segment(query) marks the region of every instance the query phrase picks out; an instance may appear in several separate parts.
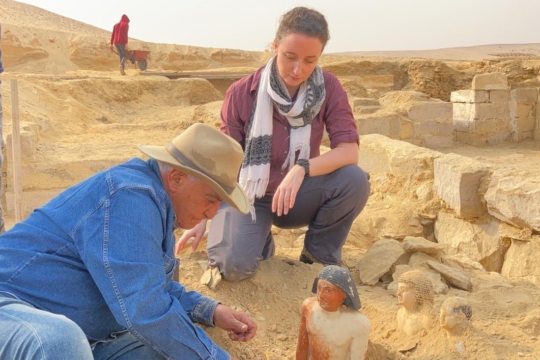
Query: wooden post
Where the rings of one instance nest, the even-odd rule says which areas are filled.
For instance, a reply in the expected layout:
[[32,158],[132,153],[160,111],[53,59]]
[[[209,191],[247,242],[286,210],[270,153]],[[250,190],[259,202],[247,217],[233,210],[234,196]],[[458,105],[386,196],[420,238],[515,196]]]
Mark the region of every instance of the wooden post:
[[22,219],[22,184],[21,165],[20,142],[19,112],[18,93],[18,84],[17,79],[12,79],[11,82],[12,127],[12,148],[13,170],[14,198],[15,202],[14,207],[15,218],[16,222],[20,222]]

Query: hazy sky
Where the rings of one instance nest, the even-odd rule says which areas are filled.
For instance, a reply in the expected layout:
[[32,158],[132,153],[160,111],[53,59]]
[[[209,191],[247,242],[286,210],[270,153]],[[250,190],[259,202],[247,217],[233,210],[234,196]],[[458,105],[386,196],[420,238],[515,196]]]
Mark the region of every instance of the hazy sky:
[[324,52],[388,50],[416,50],[491,44],[540,43],[540,0],[310,0],[306,1],[284,0],[121,0],[94,0],[86,1],[64,0],[25,0],[24,2],[110,31],[124,13],[130,17],[130,37],[150,42],[261,51],[272,41],[281,15],[295,6],[301,5],[314,8],[322,12],[329,22],[331,38]]

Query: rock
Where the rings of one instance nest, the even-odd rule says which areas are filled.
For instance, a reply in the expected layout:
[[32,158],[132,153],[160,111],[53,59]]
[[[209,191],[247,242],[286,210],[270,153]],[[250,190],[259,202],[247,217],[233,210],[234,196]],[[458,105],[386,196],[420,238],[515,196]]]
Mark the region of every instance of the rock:
[[439,252],[443,250],[445,246],[441,244],[431,242],[422,237],[418,237],[406,236],[403,241],[402,244],[403,249],[408,252],[422,252],[428,254],[434,254]]
[[527,242],[516,240],[512,240],[511,245],[506,254],[504,264],[500,273],[510,279],[523,279],[528,280],[540,287],[540,263],[538,260],[538,255],[540,252],[540,236],[536,235],[533,235],[532,240]]
[[375,285],[383,275],[389,271],[392,266],[405,252],[398,241],[391,239],[383,239],[374,243],[360,260],[356,267],[359,271],[359,276],[362,283],[370,285]]
[[492,175],[485,197],[489,214],[501,220],[520,228],[531,228],[537,231],[540,231],[540,196],[540,176],[536,174],[532,174],[526,171],[517,171],[513,169],[506,168],[502,168],[495,171]]
[[435,224],[434,233],[436,238],[439,243],[444,245],[446,254],[450,255],[461,254],[466,256],[472,260],[480,262],[487,271],[494,271],[499,272],[502,266],[503,260],[502,246],[498,230],[500,225],[498,221],[492,218],[473,223],[456,217],[451,213],[444,211],[439,211]]
[[443,255],[441,259],[442,263],[451,267],[458,268],[474,270],[482,272],[486,272],[485,268],[479,262],[472,260],[466,256],[462,254],[456,254],[452,255]]
[[478,74],[474,76],[472,83],[472,90],[508,90],[508,85],[507,76],[502,73],[488,73],[484,74]]
[[426,262],[431,268],[440,273],[445,280],[453,286],[466,291],[471,291],[473,286],[471,281],[469,277],[464,273],[460,270],[456,268],[452,268],[448,266],[431,261]]

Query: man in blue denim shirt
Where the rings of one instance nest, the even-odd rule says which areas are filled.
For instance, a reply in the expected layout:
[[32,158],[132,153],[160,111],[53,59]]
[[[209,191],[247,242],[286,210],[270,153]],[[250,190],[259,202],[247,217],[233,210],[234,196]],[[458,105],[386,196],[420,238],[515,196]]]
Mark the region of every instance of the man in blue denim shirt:
[[172,278],[177,264],[173,252],[175,241],[173,231],[177,226],[188,230],[204,219],[213,217],[223,200],[245,213],[249,212],[249,202],[235,180],[243,158],[242,148],[234,140],[207,125],[195,124],[187,129],[167,146],[138,146],[151,160],[134,159],[97,174],[65,191],[0,237],[0,359],[230,359],[229,355],[215,344],[194,322],[218,327],[228,331],[230,340],[247,341],[255,336],[257,326],[248,316],[193,291],[188,291]]

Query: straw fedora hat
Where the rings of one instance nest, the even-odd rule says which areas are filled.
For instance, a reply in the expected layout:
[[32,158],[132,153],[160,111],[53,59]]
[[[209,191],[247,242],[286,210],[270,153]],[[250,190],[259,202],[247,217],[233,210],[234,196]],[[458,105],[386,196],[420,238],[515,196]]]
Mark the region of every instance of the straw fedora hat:
[[250,205],[247,197],[237,182],[237,176],[243,161],[243,151],[240,145],[233,139],[208,125],[197,123],[187,128],[184,132],[176,137],[166,146],[153,146],[139,145],[138,149],[149,157],[166,164],[187,174],[193,175],[211,187],[222,199],[241,212],[245,214],[249,212]]

